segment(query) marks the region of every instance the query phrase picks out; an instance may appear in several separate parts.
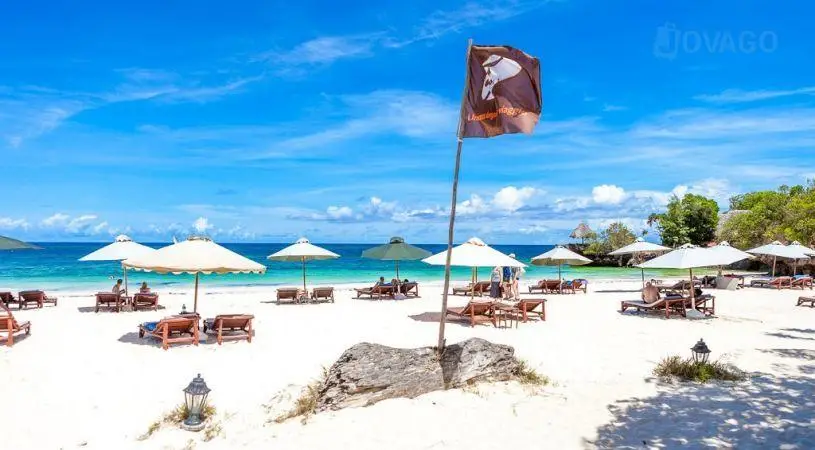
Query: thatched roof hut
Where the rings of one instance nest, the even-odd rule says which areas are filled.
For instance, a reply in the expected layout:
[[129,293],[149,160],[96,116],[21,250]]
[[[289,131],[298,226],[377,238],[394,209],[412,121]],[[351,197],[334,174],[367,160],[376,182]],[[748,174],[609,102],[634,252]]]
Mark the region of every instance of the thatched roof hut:
[[574,239],[579,239],[582,241],[588,237],[594,234],[593,230],[584,222],[582,222],[571,232],[570,237]]

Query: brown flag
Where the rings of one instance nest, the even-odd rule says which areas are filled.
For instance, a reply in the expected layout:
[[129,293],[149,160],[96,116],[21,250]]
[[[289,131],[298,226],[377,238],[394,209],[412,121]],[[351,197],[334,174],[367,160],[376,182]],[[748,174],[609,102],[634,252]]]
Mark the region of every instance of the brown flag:
[[490,137],[503,134],[520,133],[531,133],[538,122],[542,107],[539,60],[517,49],[506,46],[471,46],[468,64],[468,83],[462,113],[462,137]]

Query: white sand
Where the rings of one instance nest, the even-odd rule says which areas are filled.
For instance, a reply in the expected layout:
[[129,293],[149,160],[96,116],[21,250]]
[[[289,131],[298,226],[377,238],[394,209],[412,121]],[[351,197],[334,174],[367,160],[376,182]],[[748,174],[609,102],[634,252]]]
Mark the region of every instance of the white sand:
[[[638,293],[612,292],[639,287],[634,282],[592,283],[588,295],[548,295],[548,321],[523,324],[517,329],[471,328],[453,323],[447,324],[448,343],[475,336],[514,346],[518,355],[555,383],[537,390],[511,383],[434,393],[417,398],[385,401],[373,406],[317,415],[304,426],[296,419],[282,424],[266,423],[280,413],[281,403],[268,410],[264,405],[281,401],[280,391],[294,394],[351,345],[365,340],[403,348],[435,344],[438,324],[409,317],[439,310],[440,288],[423,286],[421,299],[382,301],[351,300],[350,290],[341,291],[336,304],[279,306],[268,302],[274,298],[273,288],[222,288],[200,298],[202,315],[245,312],[255,314],[255,341],[173,347],[164,352],[153,339],[138,340],[136,324],[178,312],[182,303],[192,305],[191,292],[160,297],[166,311],[109,314],[79,311],[94,306],[90,293],[63,294],[58,307],[15,312],[16,318],[33,322],[32,335],[0,350],[0,395],[5,409],[0,426],[2,449],[72,449],[184,448],[192,438],[194,448],[357,449],[631,448],[687,446],[815,448],[815,309],[793,306],[801,291],[753,289],[715,292],[718,317],[711,320],[666,319],[618,313],[620,299],[635,299]],[[702,336],[713,350],[713,354],[756,375],[750,382],[737,387],[663,384],[652,379],[651,371],[658,360],[669,354],[690,355],[689,348]],[[206,443],[201,435],[165,428],[144,441],[136,440],[151,424],[183,400],[181,390],[198,371],[206,378],[222,429],[221,435]],[[451,307],[466,304],[466,298],[451,296]]]

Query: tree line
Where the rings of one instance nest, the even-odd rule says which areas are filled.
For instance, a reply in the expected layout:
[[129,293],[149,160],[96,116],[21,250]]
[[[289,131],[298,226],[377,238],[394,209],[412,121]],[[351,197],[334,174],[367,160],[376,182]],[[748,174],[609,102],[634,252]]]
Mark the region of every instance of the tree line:
[[[663,246],[676,247],[687,243],[703,246],[711,242],[728,241],[732,246],[743,249],[759,246],[775,240],[787,243],[797,241],[808,246],[815,244],[815,180],[809,180],[806,185],[782,186],[774,190],[764,190],[735,195],[729,199],[729,210],[720,217],[720,207],[715,200],[696,194],[686,194],[682,197],[674,196],[670,199],[665,212],[650,214],[646,224],[659,233]],[[602,255],[635,241],[637,236],[630,228],[621,222],[615,222],[599,232],[588,237],[588,244],[584,251],[588,254]]]

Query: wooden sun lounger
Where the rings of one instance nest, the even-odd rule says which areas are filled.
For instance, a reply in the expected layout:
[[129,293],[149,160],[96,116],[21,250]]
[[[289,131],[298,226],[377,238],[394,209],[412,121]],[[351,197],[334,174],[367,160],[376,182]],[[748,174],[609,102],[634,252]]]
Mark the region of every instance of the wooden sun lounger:
[[322,301],[326,301],[334,303],[334,287],[318,287],[312,289],[311,299],[316,302]]
[[664,310],[666,318],[670,318],[671,311],[678,312],[684,316],[687,303],[687,299],[684,297],[677,296],[673,297],[664,297],[656,301],[648,303],[641,300],[629,301],[621,301],[621,314],[631,307],[639,311],[644,311],[648,312],[655,311],[660,311]]
[[453,295],[474,295],[481,296],[490,291],[490,287],[491,283],[488,281],[480,281],[475,283],[471,283],[466,286],[453,287]]
[[796,307],[797,306],[807,306],[804,304],[809,303],[809,307],[815,307],[815,297],[808,297],[802,296],[798,298]]
[[753,279],[750,283],[750,287],[765,287],[781,289],[784,288],[792,288],[792,278],[787,276],[782,276],[771,279]]
[[491,323],[496,326],[495,318],[493,312],[494,307],[492,302],[469,302],[465,307],[459,307],[447,308],[447,315],[460,320],[465,320],[469,322],[471,327],[473,327],[477,324],[486,323]]
[[46,303],[50,303],[57,307],[58,298],[54,297],[48,297],[42,290],[33,290],[29,291],[20,291],[18,294],[19,309],[27,308],[29,304],[33,304],[42,309]]
[[296,288],[277,288],[277,303],[283,303],[282,300],[289,301],[289,303],[298,303],[302,301],[302,299],[306,297],[306,293],[302,289]]
[[536,284],[529,287],[529,293],[533,293],[536,291],[543,293],[560,293],[560,284],[561,284],[559,280],[541,280]]
[[141,309],[151,309],[157,312],[159,304],[159,295],[156,293],[138,293],[134,294],[132,303],[134,311],[137,311]]
[[122,308],[124,301],[123,296],[119,294],[115,294],[108,292],[98,292],[96,296],[95,312],[99,312],[101,307],[103,307],[120,312]]
[[[538,299],[528,299],[523,299],[517,302],[514,306],[521,314],[521,320],[527,323],[529,315],[537,316],[541,321],[545,321],[546,319],[545,305],[547,300],[542,298]],[[536,310],[540,305],[540,311]]]
[[372,287],[368,288],[356,288],[356,298],[358,299],[365,295],[372,299],[373,299],[375,295],[377,299],[381,300],[383,296],[393,296],[395,292],[393,285],[381,285],[377,284]]
[[[254,315],[237,314],[219,315],[212,319],[205,319],[204,324],[203,333],[212,333],[216,334],[216,341],[221,346],[224,340],[245,340],[251,344],[253,333],[252,323],[254,318]],[[237,334],[224,334],[226,333],[239,333]]]
[[12,292],[0,292],[0,303],[8,307],[11,303],[18,303],[18,301],[16,297],[15,298]]
[[[657,286],[659,292],[673,292],[690,291],[690,282],[687,280],[682,280],[670,286],[666,286],[662,285]],[[693,287],[702,287],[702,281],[694,278],[693,283]]]
[[139,337],[151,336],[162,340],[162,349],[167,350],[170,344],[183,343],[191,343],[196,346],[198,345],[199,335],[198,317],[181,317],[177,316],[162,319],[158,323],[153,331],[148,330],[144,324],[139,325]]
[[799,288],[803,290],[804,288],[808,287],[813,290],[813,279],[810,277],[801,277],[799,278],[795,278],[791,281],[790,288]]
[[419,290],[417,282],[408,282],[402,284],[400,289],[403,294],[407,297],[413,296],[419,298]]
[[27,321],[22,323],[17,322],[10,310],[4,307],[0,308],[0,336],[6,333],[6,345],[9,347],[13,346],[15,333],[25,332],[26,335],[30,335],[31,323]]

